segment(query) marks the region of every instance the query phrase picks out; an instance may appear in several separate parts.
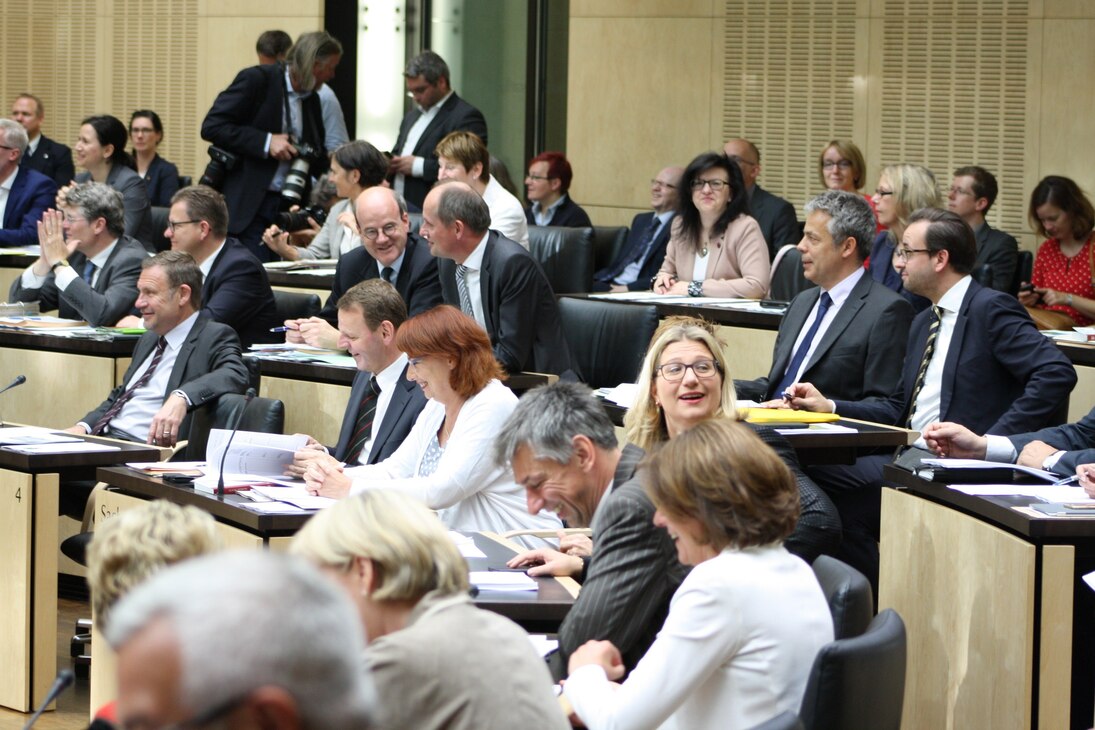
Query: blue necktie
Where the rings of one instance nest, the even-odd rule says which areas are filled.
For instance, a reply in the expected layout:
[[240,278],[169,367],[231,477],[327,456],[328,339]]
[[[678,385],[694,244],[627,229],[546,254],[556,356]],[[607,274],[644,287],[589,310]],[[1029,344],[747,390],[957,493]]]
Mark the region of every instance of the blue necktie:
[[793,384],[805,358],[811,347],[820,325],[832,303],[830,295],[826,292],[821,295],[816,316],[800,345],[794,354],[777,389],[772,395],[779,398],[789,386]]
[[92,285],[94,276],[95,266],[89,259],[85,265],[82,278],[87,282],[89,286]]

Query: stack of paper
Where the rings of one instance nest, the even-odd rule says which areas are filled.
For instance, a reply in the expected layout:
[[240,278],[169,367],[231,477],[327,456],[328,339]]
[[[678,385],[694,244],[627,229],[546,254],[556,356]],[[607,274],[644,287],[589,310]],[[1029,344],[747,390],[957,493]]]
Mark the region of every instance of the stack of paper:
[[470,571],[469,576],[470,583],[483,591],[535,591],[538,587],[536,581],[522,572],[488,571]]

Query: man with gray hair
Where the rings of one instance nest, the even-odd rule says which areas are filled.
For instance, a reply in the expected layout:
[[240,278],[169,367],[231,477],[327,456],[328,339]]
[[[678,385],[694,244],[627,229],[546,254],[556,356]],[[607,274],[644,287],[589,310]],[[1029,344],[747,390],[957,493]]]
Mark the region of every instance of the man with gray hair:
[[137,283],[147,252],[139,241],[124,234],[125,214],[122,194],[107,184],[91,182],[78,185],[67,194],[64,211],[48,209],[37,226],[41,252],[37,260],[13,282],[9,294],[9,301],[39,302],[42,311],[57,309],[61,318],[83,320],[93,326],[113,326],[130,312],[137,298]]
[[735,380],[738,397],[763,401],[780,398],[791,384],[801,381],[814,382],[823,393],[836,393],[835,398],[857,400],[872,396],[888,397],[899,384],[909,328],[914,314],[906,300],[864,274],[863,264],[875,232],[875,219],[863,196],[842,191],[827,191],[808,202],[804,235],[797,247],[801,254],[805,278],[818,285],[796,295],[781,323],[774,348],[772,366],[768,376],[749,381]]
[[358,730],[369,727],[375,695],[361,664],[365,646],[359,617],[343,591],[298,558],[253,549],[216,554],[185,561],[160,572],[125,596],[115,607],[105,628],[106,639],[117,652],[118,716],[120,727],[271,727],[306,730]]
[[8,119],[0,119],[0,247],[27,246],[37,243],[37,224],[45,210],[51,206],[57,191],[56,184],[48,177],[32,169],[20,166],[21,159],[28,145],[27,131],[18,122]]
[[510,561],[510,567],[530,566],[529,575],[571,576],[582,583],[582,590],[559,630],[559,651],[548,660],[556,680],[565,676],[568,656],[589,639],[611,640],[621,651],[627,670],[633,668],[652,643],[667,614],[669,601],[687,571],[678,561],[675,545],[665,531],[653,525],[654,507],[635,474],[644,452],[632,443],[620,451],[611,419],[586,385],[561,382],[534,389],[523,396],[495,442],[495,460],[511,464],[516,482],[525,488],[530,515],[544,509],[553,510],[572,527],[593,527],[593,557],[583,558],[550,549],[538,549],[519,554]]

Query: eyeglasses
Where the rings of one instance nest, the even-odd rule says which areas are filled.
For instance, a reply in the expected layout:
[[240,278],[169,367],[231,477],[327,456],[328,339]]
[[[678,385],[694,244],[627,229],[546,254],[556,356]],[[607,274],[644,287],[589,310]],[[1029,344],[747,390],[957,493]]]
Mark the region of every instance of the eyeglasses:
[[150,127],[148,128],[130,128],[130,135],[145,134],[152,134],[155,130]]
[[974,195],[974,191],[965,189],[955,186],[951,186],[948,191],[950,194],[957,195]]
[[934,253],[929,249],[912,249],[907,247],[903,247],[896,250],[896,257],[906,262],[912,254],[925,253],[931,255]]
[[178,227],[188,224],[194,224],[201,223],[201,220],[190,220],[174,222],[168,220],[168,227],[172,233],[175,233]]
[[531,174],[526,175],[526,180],[550,180],[551,178],[547,176],[541,176],[535,175]]
[[67,214],[64,217],[64,222],[70,224],[74,224],[80,221],[87,221],[88,219],[84,217],[74,216]]
[[656,179],[651,179],[650,183],[653,188],[663,189],[675,189],[678,187],[672,184],[661,181]]
[[835,168],[838,168],[842,170],[850,170],[853,164],[848,160],[842,160],[844,159],[836,161],[828,160],[824,161],[822,166],[824,170],[831,170]]
[[719,192],[730,185],[729,181],[718,179],[697,179],[691,181],[690,186],[693,191],[701,191],[705,186],[709,186],[712,191]]
[[890,190],[884,190],[880,188],[876,188],[875,193],[878,197],[884,197],[889,196],[894,194],[894,191]]
[[660,374],[663,379],[669,382],[676,382],[682,380],[687,370],[691,369],[697,378],[705,379],[712,377],[722,370],[714,360],[702,359],[690,364],[675,362],[667,363],[656,368],[656,373]]
[[385,225],[381,229],[371,228],[367,228],[362,230],[363,237],[371,241],[376,241],[381,231],[386,238],[390,238],[395,234],[399,227],[398,224],[393,222]]

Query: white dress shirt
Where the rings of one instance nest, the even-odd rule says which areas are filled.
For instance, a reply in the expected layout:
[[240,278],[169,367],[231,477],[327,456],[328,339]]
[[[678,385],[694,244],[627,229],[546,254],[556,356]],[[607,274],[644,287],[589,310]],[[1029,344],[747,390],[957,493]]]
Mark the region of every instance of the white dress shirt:
[[[223,241],[208,257],[198,265],[202,275],[203,283],[210,273],[212,268],[218,257],[224,247],[225,243]],[[208,294],[206,291],[205,295],[207,298]]]
[[626,286],[635,282],[644,264],[649,256],[649,249],[662,231],[663,228],[675,214],[675,211],[671,209],[662,213],[654,213],[654,219],[658,221],[658,225],[650,239],[647,249],[642,252],[642,257],[635,261],[630,262],[613,281],[614,284]]
[[[74,280],[82,278],[83,272],[77,271],[71,266],[63,266],[56,269],[54,273],[56,286],[61,291],[65,291]],[[90,260],[95,267],[92,276],[91,286],[94,287],[113,250],[117,243],[118,239],[116,239]],[[48,274],[40,277],[33,273],[33,264],[23,271],[21,277],[21,287],[37,289],[42,287],[48,278]]]
[[[426,129],[437,115],[442,107],[455,92],[451,91],[447,95],[427,110],[419,106],[421,113],[412,125],[401,149],[394,153],[398,156],[404,156],[412,154]],[[415,156],[412,165],[411,177],[423,178],[425,158]],[[397,174],[393,181],[393,187],[399,194],[404,194],[405,180],[405,175]]]
[[491,219],[490,228],[498,231],[508,238],[519,243],[528,251],[529,243],[527,221],[524,209],[520,202],[491,175],[482,196],[488,207]]
[[465,281],[472,306],[474,319],[486,330],[486,325],[482,301],[482,294],[480,286],[480,275],[485,254],[486,242],[489,236],[489,231],[483,237],[476,247],[463,263],[467,270],[465,277]]
[[[859,266],[854,272],[833,287],[828,292],[832,302],[813,339],[809,349],[802,360],[798,371],[794,376],[794,382],[799,382],[802,373],[810,362],[815,350],[855,286],[867,271]],[[798,335],[791,351],[793,357],[798,350],[817,316],[821,300],[819,296]],[[822,294],[827,290],[822,289]]]
[[367,464],[377,430],[382,423],[393,394],[394,390],[402,376],[403,370],[407,365],[408,359],[406,354],[400,353],[399,357],[386,368],[379,373],[374,374],[380,392],[377,397],[375,410],[368,440],[364,443],[357,462],[362,465]]

